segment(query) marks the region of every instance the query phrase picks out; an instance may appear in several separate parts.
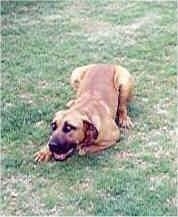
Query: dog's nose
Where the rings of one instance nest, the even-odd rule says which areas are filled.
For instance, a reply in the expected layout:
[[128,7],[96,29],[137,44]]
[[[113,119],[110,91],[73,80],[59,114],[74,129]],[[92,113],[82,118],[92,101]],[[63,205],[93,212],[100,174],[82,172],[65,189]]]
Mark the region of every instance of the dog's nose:
[[50,151],[55,152],[57,152],[59,149],[58,145],[56,143],[52,142],[51,143],[50,141],[49,146]]

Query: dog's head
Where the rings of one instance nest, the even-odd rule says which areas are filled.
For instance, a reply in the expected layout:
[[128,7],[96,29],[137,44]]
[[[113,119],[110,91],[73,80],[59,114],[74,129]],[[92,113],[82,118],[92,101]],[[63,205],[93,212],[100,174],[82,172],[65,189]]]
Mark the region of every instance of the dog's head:
[[68,157],[72,155],[80,144],[83,143],[86,145],[89,145],[97,139],[98,135],[98,131],[94,125],[90,122],[86,116],[82,115],[78,112],[77,111],[69,112],[61,111],[57,113],[56,114],[51,124],[52,132],[52,134],[50,138],[48,143],[50,151],[53,153],[53,157],[57,160],[64,160]]

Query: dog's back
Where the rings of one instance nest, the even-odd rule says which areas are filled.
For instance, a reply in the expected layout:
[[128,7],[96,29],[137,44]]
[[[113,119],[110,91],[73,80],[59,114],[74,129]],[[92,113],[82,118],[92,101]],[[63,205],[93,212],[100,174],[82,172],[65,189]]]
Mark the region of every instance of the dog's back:
[[114,81],[115,69],[113,65],[102,64],[98,64],[96,65],[95,65],[86,70],[85,74],[78,90],[78,97],[84,93],[88,92],[92,96],[98,95],[110,108],[114,110],[117,108],[118,100],[118,95],[117,91],[114,86]]
[[97,64],[87,69],[83,78],[83,81],[81,82],[80,89],[82,91],[84,89],[89,91],[96,90],[100,92],[103,91],[101,92],[105,91],[103,87],[104,86],[106,85],[111,87],[111,89],[113,85],[114,71],[114,67],[111,65],[101,64]]

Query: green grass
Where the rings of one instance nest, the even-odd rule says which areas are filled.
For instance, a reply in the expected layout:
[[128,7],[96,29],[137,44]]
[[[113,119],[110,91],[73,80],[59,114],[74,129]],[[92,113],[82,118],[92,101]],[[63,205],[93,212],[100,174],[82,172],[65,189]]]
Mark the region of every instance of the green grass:
[[[176,37],[176,1],[140,1],[94,0],[88,1],[62,0],[48,2],[2,1],[1,6],[2,29],[1,33],[2,37],[1,48],[2,53],[1,62],[2,79],[1,98],[1,176],[2,180],[1,193],[1,214],[6,215],[134,215],[176,216],[176,142],[175,129],[176,105],[176,61],[175,57]],[[69,84],[70,72],[77,66],[96,62],[123,64],[135,77],[135,98],[129,108],[130,114],[136,126],[126,134],[122,134],[121,140],[116,146],[97,155],[81,157],[76,155],[64,162],[51,162],[44,164],[35,164],[33,154],[46,144],[50,132],[49,124],[55,112],[64,108],[68,101],[74,94]]]

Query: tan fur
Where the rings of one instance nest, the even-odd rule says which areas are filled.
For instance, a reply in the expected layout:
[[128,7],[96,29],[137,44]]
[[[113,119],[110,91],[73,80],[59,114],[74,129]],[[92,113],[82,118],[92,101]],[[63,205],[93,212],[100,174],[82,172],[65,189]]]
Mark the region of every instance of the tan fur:
[[[76,98],[68,103],[68,109],[59,112],[55,115],[54,120],[60,125],[65,121],[67,121],[77,127],[78,133],[73,134],[72,137],[76,142],[78,144],[77,148],[81,156],[87,153],[92,153],[103,150],[115,144],[120,136],[120,131],[118,127],[115,122],[116,117],[118,116],[120,126],[126,128],[132,127],[133,125],[127,113],[127,108],[128,104],[132,97],[133,83],[133,79],[130,74],[126,69],[118,65],[96,64],[91,65],[83,66],[76,69],[72,72],[70,83],[76,92]],[[90,145],[82,144],[81,141],[83,141],[85,134],[83,126],[83,121],[87,121],[93,124],[96,128],[98,132],[98,136]],[[44,155],[44,151],[36,153],[37,161],[43,161],[43,157],[39,157]],[[59,135],[60,133],[60,127],[59,128]]]

